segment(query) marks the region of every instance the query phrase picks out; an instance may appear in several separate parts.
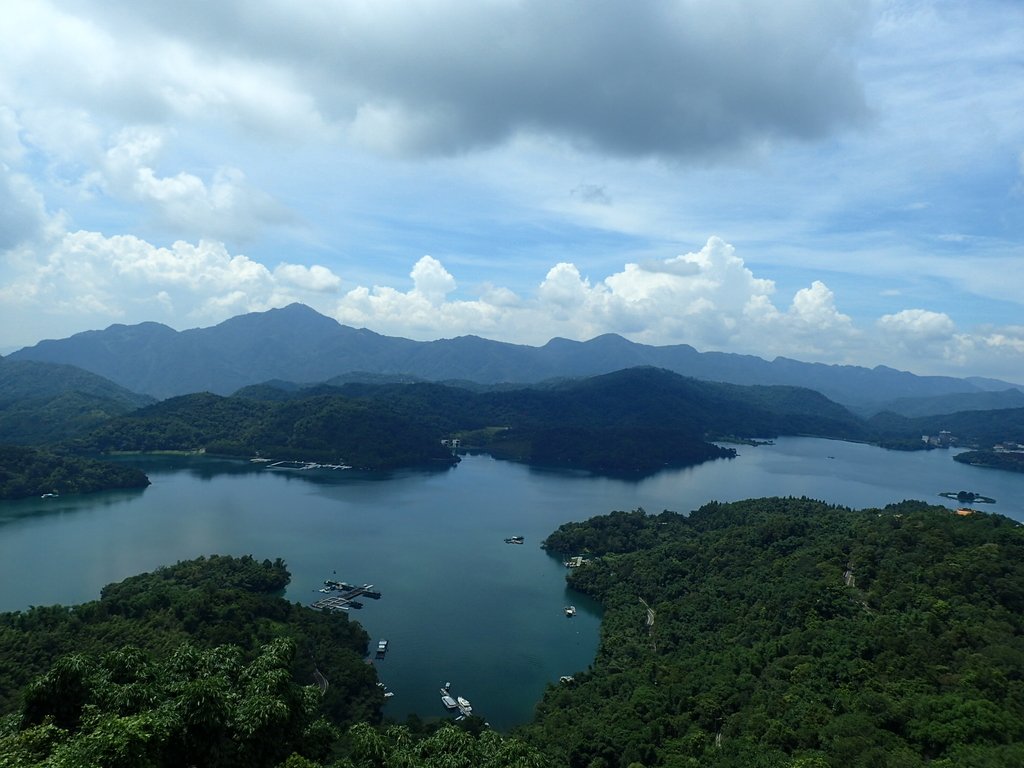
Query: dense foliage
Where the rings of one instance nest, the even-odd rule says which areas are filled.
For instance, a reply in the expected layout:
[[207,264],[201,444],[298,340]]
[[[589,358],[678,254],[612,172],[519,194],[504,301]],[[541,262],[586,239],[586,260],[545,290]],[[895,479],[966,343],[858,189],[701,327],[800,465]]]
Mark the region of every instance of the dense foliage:
[[1014,452],[979,451],[965,451],[954,456],[955,461],[975,466],[992,468],[1018,472],[1024,472],[1024,453]]
[[51,452],[38,449],[13,446],[0,446],[0,499],[5,500],[52,494],[58,495],[91,492],[119,488],[141,488],[150,484],[145,474],[137,469],[101,461]]
[[13,360],[0,357],[0,443],[30,445],[56,442],[92,429],[113,417],[124,414],[154,401],[150,397],[133,393],[97,375],[69,365]]
[[835,766],[1016,766],[1024,764],[1024,528],[997,515],[956,516],[947,509],[911,502],[859,512],[802,499],[764,499],[731,504],[710,504],[688,516],[621,512],[561,528],[546,541],[547,547],[571,554],[590,553],[592,560],[569,574],[570,585],[600,599],[606,608],[599,651],[593,667],[569,684],[549,689],[525,735],[563,764],[574,767],[626,766]]
[[256,561],[250,557],[237,558],[212,556],[163,568],[105,587],[99,600],[72,607],[35,607],[23,612],[0,614],[0,713],[16,710],[19,690],[47,670],[57,657],[75,652],[98,658],[123,646],[134,646],[159,658],[168,658],[185,642],[201,650],[229,644],[240,649],[242,662],[252,661],[261,647],[283,637],[291,639],[299,650],[290,663],[295,680],[312,684],[315,665],[331,683],[321,706],[336,724],[378,720],[382,698],[373,668],[362,662],[369,638],[359,625],[343,616],[326,615],[285,601],[280,595],[289,578],[283,562]]
[[441,435],[421,418],[407,418],[369,402],[336,395],[320,395],[277,402],[237,397],[226,398],[205,393],[174,398],[121,417],[74,444],[79,450],[102,451],[148,451],[165,450],[198,451],[245,457],[259,455],[288,460],[309,460],[327,463],[343,463],[362,468],[381,469],[437,462],[450,465],[453,455],[440,444]]
[[173,398],[110,423],[77,444],[92,451],[140,451],[173,450],[345,463],[375,469],[433,462],[453,462],[452,454],[441,445],[441,438],[459,436],[466,447],[537,465],[570,467],[612,473],[641,473],[735,455],[709,440],[729,435],[818,434],[832,436],[862,436],[859,423],[850,413],[816,393],[791,387],[740,387],[700,382],[656,369],[635,369],[576,382],[567,382],[537,388],[478,391],[427,383],[348,383],[338,387],[250,387],[232,398],[203,393]]
[[337,734],[319,711],[319,690],[314,686],[301,687],[290,675],[297,653],[295,642],[282,637],[261,648],[256,656],[247,663],[237,645],[201,650],[185,643],[165,657],[154,657],[127,646],[96,657],[80,653],[63,657],[27,688],[20,718],[9,717],[0,733],[0,751],[5,766],[94,766],[121,768],[193,766],[271,768],[293,755],[317,759],[327,757]]

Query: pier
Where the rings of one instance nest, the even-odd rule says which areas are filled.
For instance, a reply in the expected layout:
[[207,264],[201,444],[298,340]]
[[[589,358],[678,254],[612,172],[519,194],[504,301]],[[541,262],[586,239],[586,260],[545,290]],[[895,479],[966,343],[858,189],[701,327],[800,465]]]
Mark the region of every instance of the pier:
[[268,469],[284,469],[299,470],[322,469],[347,470],[353,468],[344,462],[338,463],[321,463],[312,461],[300,460],[276,460],[268,458],[255,457],[250,459],[250,463],[256,463],[264,465]]
[[331,611],[347,611],[351,609],[360,609],[364,604],[355,598],[363,597],[374,599],[380,599],[382,593],[374,590],[372,584],[365,584],[361,586],[356,586],[332,580],[326,580],[320,591],[329,594],[311,604],[312,608]]

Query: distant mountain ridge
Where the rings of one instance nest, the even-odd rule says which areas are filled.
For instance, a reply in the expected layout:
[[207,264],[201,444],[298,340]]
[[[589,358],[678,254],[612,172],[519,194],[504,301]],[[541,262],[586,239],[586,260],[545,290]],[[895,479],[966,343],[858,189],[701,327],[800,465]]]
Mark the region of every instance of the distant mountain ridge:
[[688,345],[651,346],[632,342],[612,333],[583,342],[557,338],[538,348],[469,336],[421,342],[344,326],[300,303],[281,308],[238,316],[211,327],[177,331],[153,321],[84,332],[59,340],[47,340],[11,353],[7,359],[71,364],[105,377],[130,390],[161,398],[203,391],[226,395],[241,388],[271,380],[314,383],[357,372],[378,375],[401,375],[436,381],[459,380],[482,383],[534,383],[554,378],[592,376],[637,366],[654,366],[699,379],[745,385],[788,385],[815,389],[836,402],[863,407],[901,399],[977,393],[1019,387],[1011,383],[992,380],[917,375],[883,366],[873,368],[807,363],[780,357],[770,362],[756,356],[717,352],[700,352]]

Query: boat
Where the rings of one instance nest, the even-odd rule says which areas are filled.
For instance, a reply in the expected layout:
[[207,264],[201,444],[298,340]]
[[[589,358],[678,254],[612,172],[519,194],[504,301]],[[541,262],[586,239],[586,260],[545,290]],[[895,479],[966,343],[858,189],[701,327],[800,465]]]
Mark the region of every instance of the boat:
[[394,696],[394,692],[390,691],[386,691],[384,694],[385,699],[386,698],[390,698]]
[[442,692],[441,701],[445,708],[451,710],[457,709],[458,705],[455,699],[454,699],[449,695],[445,692]]
[[504,539],[504,542],[510,544],[524,544],[524,537],[520,535],[516,536],[512,536]]
[[570,605],[565,607],[565,615],[568,617],[572,617],[576,615],[576,609],[574,605]]
[[456,700],[458,708],[465,714],[466,714],[472,711],[472,707],[469,701],[463,697],[459,696]]
[[383,658],[388,650],[388,641],[385,639],[380,639],[378,643],[376,654],[378,658]]

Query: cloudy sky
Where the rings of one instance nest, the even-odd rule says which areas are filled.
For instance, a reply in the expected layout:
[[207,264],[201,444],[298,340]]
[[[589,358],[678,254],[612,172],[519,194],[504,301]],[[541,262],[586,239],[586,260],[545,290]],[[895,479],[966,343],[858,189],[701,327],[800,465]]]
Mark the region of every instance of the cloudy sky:
[[557,336],[583,340],[611,331],[636,341],[839,363],[884,364],[921,373],[994,376],[1024,383],[1024,5],[1017,0],[678,0],[674,2],[510,0],[263,0],[131,0],[5,0],[0,35],[0,352],[113,324],[154,320],[178,329],[211,325],[237,314],[302,302],[349,325],[422,340],[469,334],[534,345]]

